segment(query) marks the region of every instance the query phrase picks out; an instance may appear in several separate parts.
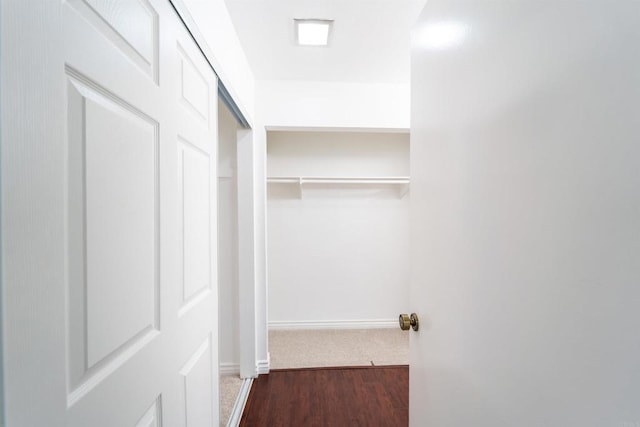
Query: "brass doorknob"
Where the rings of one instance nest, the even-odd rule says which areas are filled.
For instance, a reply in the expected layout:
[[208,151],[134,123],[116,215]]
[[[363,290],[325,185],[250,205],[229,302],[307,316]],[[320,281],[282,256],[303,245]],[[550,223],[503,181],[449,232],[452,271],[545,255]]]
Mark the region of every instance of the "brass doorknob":
[[399,323],[401,330],[409,330],[410,326],[414,331],[418,331],[419,327],[419,321],[418,317],[416,313],[411,313],[411,315],[403,314],[399,314]]

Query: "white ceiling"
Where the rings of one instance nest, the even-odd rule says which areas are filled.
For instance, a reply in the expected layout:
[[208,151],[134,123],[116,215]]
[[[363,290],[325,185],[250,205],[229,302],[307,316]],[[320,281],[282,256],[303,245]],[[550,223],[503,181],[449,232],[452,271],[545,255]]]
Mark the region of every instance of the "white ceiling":
[[[237,32],[255,76],[259,80],[333,81],[379,83],[408,83],[410,71],[410,30],[427,0],[225,0]],[[334,23],[329,47],[307,47],[297,46],[294,41],[294,18],[333,19]]]

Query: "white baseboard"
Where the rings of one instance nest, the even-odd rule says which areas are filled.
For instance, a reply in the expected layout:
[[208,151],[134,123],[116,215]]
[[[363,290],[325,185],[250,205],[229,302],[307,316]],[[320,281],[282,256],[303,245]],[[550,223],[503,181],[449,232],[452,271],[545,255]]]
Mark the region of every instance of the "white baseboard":
[[269,373],[270,367],[270,355],[268,352],[267,356],[267,360],[261,360],[257,361],[256,366],[256,370],[258,375],[267,374]]
[[231,415],[227,424],[227,427],[238,427],[246,404],[253,381],[253,378],[247,378],[249,379],[244,379],[242,385],[235,402]]
[[394,328],[398,327],[398,319],[367,319],[359,320],[339,320],[317,321],[270,321],[268,325],[269,330],[314,329],[371,329]]
[[219,369],[220,375],[239,375],[240,371],[240,367],[239,364],[229,363],[220,363]]

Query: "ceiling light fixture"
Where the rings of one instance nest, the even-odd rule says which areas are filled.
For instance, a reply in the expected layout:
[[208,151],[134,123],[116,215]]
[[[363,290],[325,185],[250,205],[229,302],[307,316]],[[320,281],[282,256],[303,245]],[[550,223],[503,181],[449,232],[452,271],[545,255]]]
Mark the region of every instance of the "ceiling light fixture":
[[328,45],[330,30],[334,20],[310,19],[294,19],[295,25],[297,44],[303,46],[326,46]]

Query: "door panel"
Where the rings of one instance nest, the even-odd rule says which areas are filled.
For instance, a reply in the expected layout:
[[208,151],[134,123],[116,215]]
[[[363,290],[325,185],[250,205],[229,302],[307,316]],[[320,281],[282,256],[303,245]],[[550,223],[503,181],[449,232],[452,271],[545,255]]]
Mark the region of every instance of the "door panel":
[[640,369],[640,341],[637,334],[640,267],[639,177],[640,47],[627,41],[640,39],[640,3],[635,1],[531,2],[461,1],[429,0],[414,32],[412,55],[411,186],[412,261],[411,309],[420,315],[420,332],[411,334],[410,423],[414,426],[640,426]]
[[[42,103],[59,111],[64,132],[52,133],[46,138],[23,138],[24,151],[47,166],[38,170],[39,192],[22,183],[11,188],[10,194],[21,192],[21,202],[8,207],[12,236],[3,236],[4,248],[48,246],[54,250],[31,267],[9,260],[8,269],[13,272],[5,305],[16,308],[28,301],[31,321],[19,322],[21,312],[12,308],[6,312],[10,332],[4,348],[8,372],[6,413],[8,425],[95,426],[209,426],[218,424],[217,358],[216,225],[216,137],[217,79],[167,0],[71,0],[60,2],[42,0],[19,6],[12,4],[23,30],[37,35],[41,44],[50,39],[61,41],[41,56],[42,66],[54,77],[44,86],[16,61],[15,70],[23,74],[16,84],[41,88]],[[48,232],[34,234],[35,217],[18,220],[18,209],[50,211],[44,219]],[[45,9],[48,25],[40,29],[22,8]],[[17,336],[43,337],[33,346],[25,346]],[[33,126],[52,126],[44,110]],[[26,281],[29,267],[48,278]],[[60,155],[44,157],[50,144],[58,144]],[[49,292],[54,298],[32,298]],[[18,155],[11,158],[18,164],[25,161]],[[34,389],[37,393],[24,393],[20,389]]]

